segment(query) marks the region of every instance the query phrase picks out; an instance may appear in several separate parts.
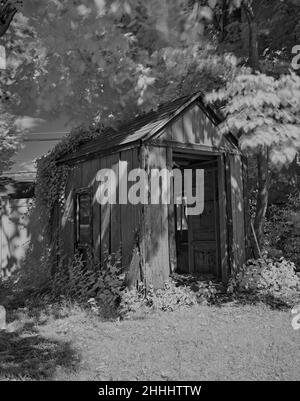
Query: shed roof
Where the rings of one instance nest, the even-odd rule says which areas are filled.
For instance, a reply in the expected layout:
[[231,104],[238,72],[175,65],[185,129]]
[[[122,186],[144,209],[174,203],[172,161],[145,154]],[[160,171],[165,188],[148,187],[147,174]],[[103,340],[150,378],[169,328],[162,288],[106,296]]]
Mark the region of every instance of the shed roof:
[[[179,115],[187,108],[196,102],[212,121],[216,125],[220,123],[221,119],[219,115],[210,107],[204,104],[203,99],[203,94],[199,92],[179,98],[173,101],[161,105],[157,109],[145,114],[139,116],[130,122],[122,125],[116,130],[110,127],[103,130],[99,136],[84,143],[74,152],[61,156],[58,161],[63,162],[81,158],[90,155],[98,153],[104,153],[109,150],[120,148],[130,144],[147,141],[157,134],[169,123]],[[230,140],[233,145],[237,145],[236,139],[230,134]]]

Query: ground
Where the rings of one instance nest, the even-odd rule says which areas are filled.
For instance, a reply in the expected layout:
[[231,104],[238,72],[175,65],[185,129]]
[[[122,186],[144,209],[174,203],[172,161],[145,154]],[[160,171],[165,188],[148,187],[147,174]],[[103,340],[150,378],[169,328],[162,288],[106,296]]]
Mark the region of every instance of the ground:
[[199,305],[173,312],[157,312],[141,316],[137,319],[121,321],[101,321],[78,308],[59,310],[55,313],[41,313],[31,316],[25,310],[9,311],[9,323],[7,332],[0,334],[0,378],[16,380],[46,379],[51,380],[300,380],[300,331],[293,330],[291,323],[292,316],[289,310],[281,311],[273,310],[264,305],[244,305],[228,303],[221,306],[209,306]]

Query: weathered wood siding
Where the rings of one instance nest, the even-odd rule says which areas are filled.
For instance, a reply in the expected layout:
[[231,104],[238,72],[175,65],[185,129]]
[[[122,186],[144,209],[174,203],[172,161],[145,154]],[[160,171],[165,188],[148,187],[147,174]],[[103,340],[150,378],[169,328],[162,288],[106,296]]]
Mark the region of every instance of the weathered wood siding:
[[228,157],[229,161],[230,175],[231,206],[232,220],[232,246],[231,269],[233,271],[242,266],[245,261],[246,255],[246,239],[245,224],[244,201],[243,170],[241,156],[236,154],[229,154]]
[[[168,205],[160,204],[155,205],[151,204],[149,198],[149,204],[143,206],[143,226],[144,230],[142,251],[143,249],[143,261],[145,281],[147,285],[153,285],[155,289],[162,287],[167,280],[170,274],[169,248],[168,231]],[[148,174],[149,197],[151,192],[150,170],[154,168],[167,168],[167,148],[155,146],[147,146],[144,150],[143,155],[145,168]]]
[[181,116],[173,123],[159,136],[158,140],[162,142],[177,143],[202,146],[208,150],[213,148],[221,150],[221,148],[228,149],[232,146],[223,135],[220,135],[212,122],[205,113],[198,105],[194,105]]
[[218,277],[225,283],[227,282],[228,278],[229,263],[228,258],[228,231],[227,227],[228,223],[228,217],[226,212],[227,206],[229,201],[226,192],[226,174],[225,155],[219,155],[218,158],[218,180],[219,202],[219,226],[220,253],[221,273],[221,277]]
[[[130,265],[132,269],[136,270],[136,266],[131,266],[132,259],[134,254],[134,249],[138,246],[141,235],[140,219],[141,205],[133,205],[128,202],[127,204],[120,204],[120,220],[119,224],[120,228],[120,237],[122,248],[122,259],[123,265],[127,270]],[[133,169],[140,168],[139,152],[138,148],[128,150],[120,152],[120,161],[127,164],[127,174]],[[134,279],[134,273],[130,279],[130,285],[134,285],[135,277]],[[119,169],[121,174],[125,174],[125,172]],[[129,183],[128,188],[133,184]],[[120,178],[123,180],[126,178]]]
[[62,248],[65,257],[70,258],[74,257],[74,199],[77,190],[84,188],[92,188],[93,254],[96,259],[103,260],[106,253],[116,253],[121,250],[123,268],[127,270],[131,264],[134,249],[138,242],[140,226],[140,213],[141,209],[140,205],[119,204],[119,189],[118,185],[116,195],[117,203],[101,205],[97,202],[96,195],[99,184],[96,179],[97,174],[100,169],[111,169],[115,172],[118,184],[120,171],[120,161],[127,162],[127,173],[134,168],[139,168],[139,150],[136,148],[104,156],[80,163],[76,165],[71,169],[67,182],[65,193],[65,207],[61,214],[60,224]]

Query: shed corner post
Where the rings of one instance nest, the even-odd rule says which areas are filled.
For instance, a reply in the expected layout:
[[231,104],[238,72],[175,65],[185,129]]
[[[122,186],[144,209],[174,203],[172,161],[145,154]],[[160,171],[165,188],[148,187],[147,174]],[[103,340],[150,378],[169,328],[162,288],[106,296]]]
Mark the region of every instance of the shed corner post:
[[231,203],[230,208],[231,218],[232,222],[231,227],[232,248],[231,253],[231,272],[234,273],[245,263],[246,257],[246,240],[245,211],[245,193],[243,171],[242,157],[240,153],[228,154],[229,168],[229,178],[228,178],[230,189]]
[[244,208],[245,230],[245,246],[246,250],[245,253],[246,261],[251,258],[251,221],[250,210],[249,199],[247,195],[248,181],[248,160],[246,156],[242,154],[242,158],[243,180],[243,186],[244,204]]
[[227,211],[229,200],[227,195],[226,184],[226,161],[225,154],[218,155],[218,186],[219,208],[219,221],[220,254],[221,276],[222,282],[226,285],[228,281],[229,271],[229,266],[228,243],[228,230],[227,225],[231,223],[227,220],[229,220],[227,216]]

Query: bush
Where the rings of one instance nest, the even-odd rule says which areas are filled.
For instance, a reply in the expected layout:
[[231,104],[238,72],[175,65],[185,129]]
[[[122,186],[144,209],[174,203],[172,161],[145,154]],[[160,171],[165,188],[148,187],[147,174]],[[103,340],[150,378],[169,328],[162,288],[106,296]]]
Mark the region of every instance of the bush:
[[192,291],[185,287],[176,287],[172,281],[166,283],[164,288],[156,291],[154,291],[152,285],[147,291],[143,283],[140,284],[138,289],[131,290],[125,289],[122,295],[119,311],[120,316],[124,318],[128,318],[133,316],[138,313],[145,313],[156,310],[167,311],[173,311],[183,306],[191,306],[197,304],[197,297]]
[[277,261],[269,258],[262,258],[264,259],[250,260],[234,275],[230,279],[228,287],[228,292],[237,294],[242,293],[248,293],[262,298],[269,297],[289,304],[299,300],[300,296],[300,280],[295,271],[295,264],[283,258]]
[[266,244],[270,255],[280,254],[295,263],[297,270],[300,270],[300,194],[290,195],[288,203],[281,207],[273,205],[269,208],[268,217],[266,224]]
[[215,301],[218,290],[212,282],[198,282],[193,289],[189,286],[177,285],[176,281],[171,278],[165,285],[164,288],[154,291],[151,286],[147,291],[143,283],[140,284],[138,289],[132,290],[124,289],[119,309],[119,313],[121,317],[126,318],[137,316],[142,313],[144,315],[154,310],[167,311],[174,311],[183,307],[190,307],[200,303],[206,303]]
[[88,262],[84,262],[79,255],[75,255],[74,259],[67,266],[61,261],[51,282],[51,295],[54,299],[61,295],[69,300],[77,302],[82,305],[87,306],[89,305],[92,310],[104,317],[111,317],[115,315],[118,308],[125,285],[125,276],[122,272],[122,267],[120,263],[120,255],[118,254],[106,255],[102,263],[94,262],[91,256],[88,258]]
[[[31,252],[28,255],[26,269],[20,271],[20,279],[18,283],[18,291],[25,304],[31,308],[42,306],[68,303],[69,304],[77,304],[104,318],[123,317],[147,313],[154,310],[172,311],[184,306],[190,306],[200,303],[214,301],[218,291],[212,282],[200,281],[184,282],[175,277],[170,279],[161,290],[154,291],[151,286],[147,289],[142,282],[137,289],[129,290],[126,286],[126,277],[121,265],[119,253],[111,255],[106,254],[103,262],[95,261],[90,254],[85,262],[80,255],[75,255],[74,259],[67,262],[60,254],[48,251],[38,257]],[[58,267],[53,268],[57,263],[59,259]]]

